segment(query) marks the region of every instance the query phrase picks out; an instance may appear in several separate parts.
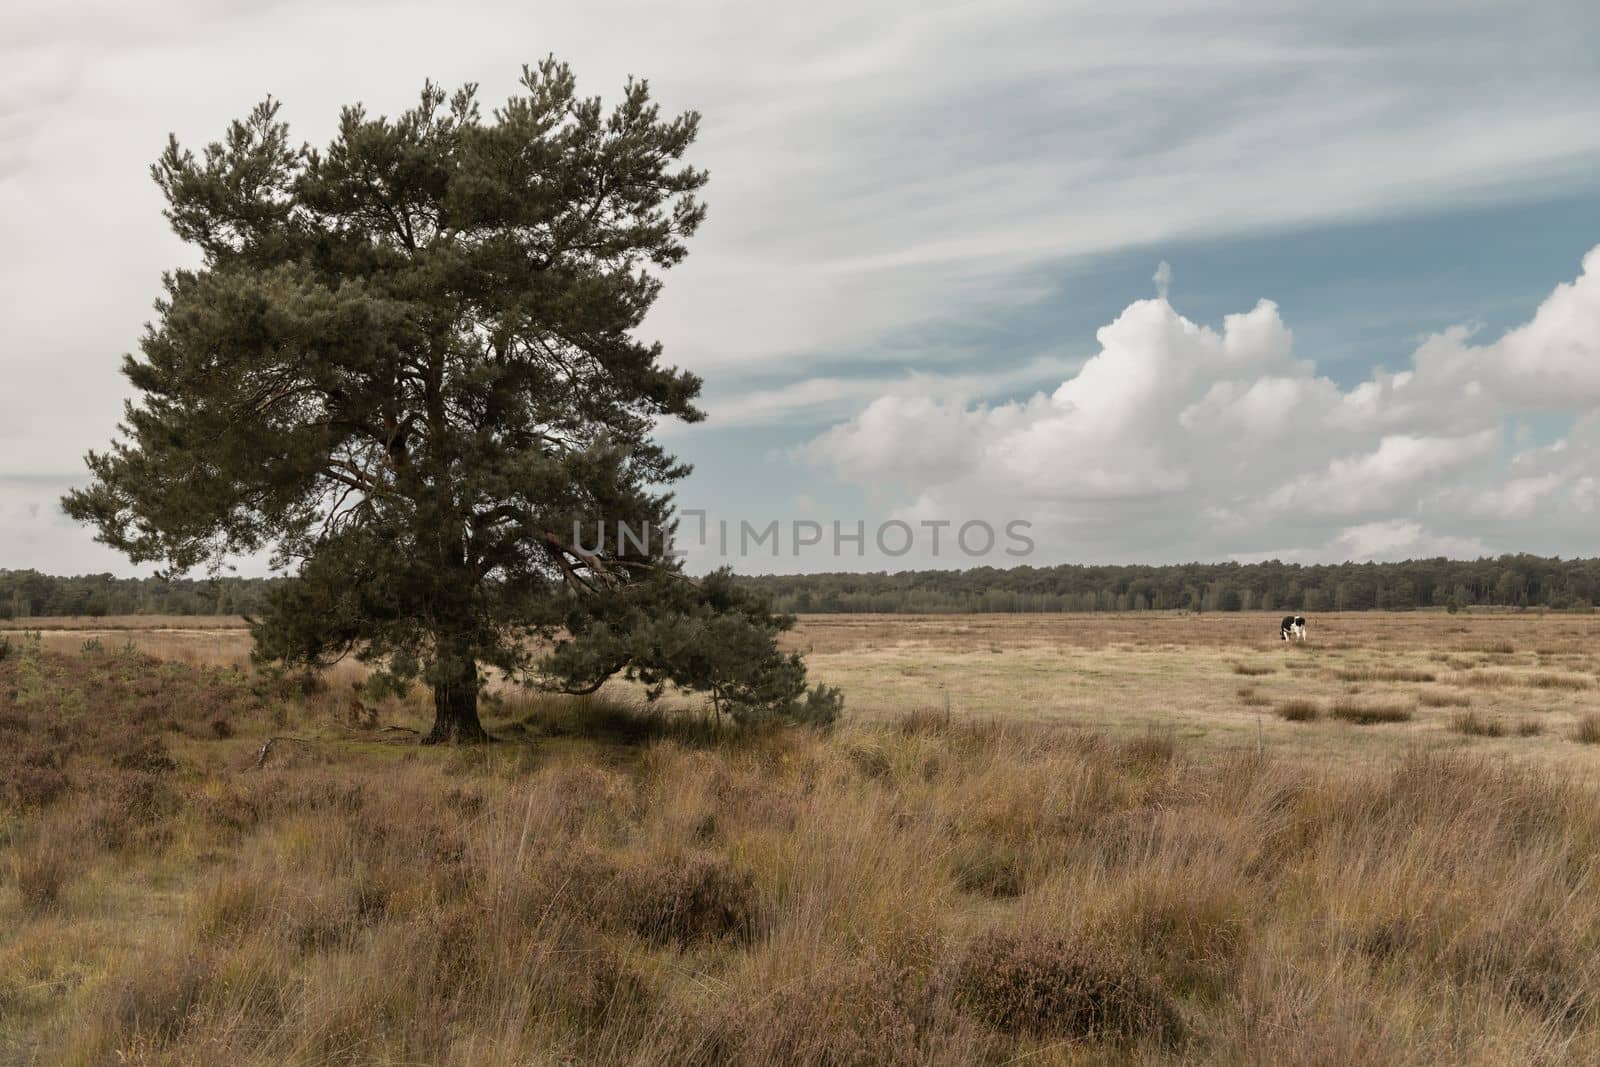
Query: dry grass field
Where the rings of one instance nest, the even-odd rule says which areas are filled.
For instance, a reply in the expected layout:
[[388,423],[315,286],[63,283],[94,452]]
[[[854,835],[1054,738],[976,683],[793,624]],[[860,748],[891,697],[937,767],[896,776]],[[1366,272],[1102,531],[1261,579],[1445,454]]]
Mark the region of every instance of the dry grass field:
[[[1285,644],[1276,636],[1280,613],[923,616],[879,615],[806,615],[784,644],[807,652],[812,675],[846,691],[850,718],[858,723],[894,722],[909,714],[939,714],[968,725],[1037,723],[1124,736],[1168,730],[1194,755],[1260,747],[1333,764],[1396,760],[1417,749],[1453,748],[1600,774],[1600,747],[1570,743],[1587,722],[1600,730],[1600,615],[1485,612],[1465,614],[1368,612],[1317,616],[1308,643]],[[133,647],[167,661],[248,669],[250,644],[242,618],[125,616],[27,620],[51,650],[75,653],[91,638],[108,648]],[[1344,728],[1370,706],[1405,715],[1381,731]],[[330,685],[340,691],[363,673],[351,662],[332,671]],[[619,684],[609,694],[625,704],[634,696]],[[690,714],[692,702],[667,700],[667,708]]]
[[[855,719],[890,720],[913,711],[943,711],[946,692],[954,721],[1047,723],[1126,736],[1150,729],[1170,730],[1192,755],[1257,747],[1330,765],[1396,761],[1417,750],[1449,749],[1536,762],[1600,778],[1600,747],[1571,743],[1574,733],[1600,713],[1600,615],[1485,613],[1365,613],[1317,615],[1307,642],[1288,644],[1278,638],[1279,613],[934,616],[814,616],[804,619],[792,642],[806,650],[815,676],[845,689]],[[1353,728],[1340,710],[1379,708],[1407,716],[1378,730]],[[1279,712],[1293,702],[1310,702],[1315,717],[1298,721]],[[1497,738],[1460,730],[1464,715],[1501,732]]]
[[847,723],[829,735],[790,729],[720,734],[692,707],[643,711],[624,688],[578,702],[497,690],[485,718],[502,743],[475,750],[418,749],[424,701],[361,704],[343,667],[328,679],[266,679],[245,671],[246,635],[193,620],[52,628],[36,641],[14,632],[0,666],[0,1063],[299,1064],[1101,1064],[1600,1063],[1600,621],[1576,615],[1318,616],[1305,646],[1284,646],[1271,616],[811,617],[792,636],[819,679],[846,687]]

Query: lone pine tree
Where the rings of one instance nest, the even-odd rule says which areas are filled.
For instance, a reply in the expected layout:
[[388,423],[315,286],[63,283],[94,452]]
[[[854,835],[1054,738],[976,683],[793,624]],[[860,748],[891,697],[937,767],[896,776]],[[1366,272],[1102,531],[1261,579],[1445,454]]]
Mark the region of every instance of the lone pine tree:
[[[197,157],[172,140],[152,170],[176,233],[202,253],[202,266],[167,274],[156,320],[122,369],[138,392],[108,453],[89,453],[92,484],[65,497],[65,509],[135,561],[160,561],[175,573],[270,549],[276,566],[292,572],[253,627],[260,660],[315,665],[350,653],[372,665],[374,688],[431,685],[436,717],[427,742],[483,740],[477,705],[486,667],[525,683],[568,692],[589,692],[619,673],[642,682],[653,698],[670,684],[705,692],[736,719],[780,715],[831,721],[841,702],[826,686],[808,692],[799,656],[779,652],[775,636],[792,623],[721,573],[691,581],[659,534],[673,527],[668,485],[688,471],[650,438],[659,417],[697,421],[698,378],[661,362],[661,347],[634,335],[705,213],[696,195],[707,175],[680,162],[696,135],[696,113],[663,120],[644,83],[630,81],[613,111],[576,94],[572,71],[552,59],[524,70],[519,92],[485,120],[471,84],[450,96],[428,84],[418,106],[391,120],[348,106],[326,151],[293,146],[270,98]],[[657,535],[595,542],[619,525]]]

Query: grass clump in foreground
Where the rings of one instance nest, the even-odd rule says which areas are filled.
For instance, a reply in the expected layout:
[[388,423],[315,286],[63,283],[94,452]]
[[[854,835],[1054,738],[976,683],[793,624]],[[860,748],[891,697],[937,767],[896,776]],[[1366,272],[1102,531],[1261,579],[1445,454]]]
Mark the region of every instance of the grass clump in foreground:
[[1496,738],[1503,736],[1506,732],[1504,724],[1498,719],[1472,711],[1458,713],[1451,718],[1451,728],[1456,732],[1469,736]]
[[[1169,732],[1122,738],[1001,722],[962,725],[934,717],[820,733],[794,728],[727,734],[591,700],[580,714],[554,701],[497,708],[491,730],[538,739],[455,753],[353,736],[319,696],[261,697],[233,676],[138,660],[25,653],[0,663],[0,1061],[195,1063],[1005,1064],[1600,1061],[1600,806],[1589,786],[1456,755],[1403,754],[1387,769],[1339,770],[1242,753],[1200,760]],[[262,740],[283,733],[305,738],[255,769]],[[392,704],[379,718],[417,723],[423,709]]]
[[1600,744],[1600,714],[1590,713],[1580,717],[1574,727],[1572,735],[1573,740],[1585,744]]
[[993,932],[974,940],[956,966],[954,984],[957,1001],[1002,1032],[1093,1041],[1168,1043],[1178,1035],[1181,1017],[1170,995],[1157,984],[1141,976],[1137,962],[1126,950],[1087,938],[1052,937],[1037,933],[1023,936]]

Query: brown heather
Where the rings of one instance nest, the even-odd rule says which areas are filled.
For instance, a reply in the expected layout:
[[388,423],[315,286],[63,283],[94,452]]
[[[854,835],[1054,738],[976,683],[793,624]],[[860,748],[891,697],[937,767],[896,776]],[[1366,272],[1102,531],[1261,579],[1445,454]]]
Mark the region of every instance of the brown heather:
[[1357,725],[1369,725],[1406,722],[1413,718],[1414,706],[1401,701],[1378,702],[1349,699],[1340,699],[1335,701],[1329,711],[1330,717]]
[[1234,673],[1243,676],[1257,677],[1269,675],[1275,673],[1277,668],[1273,666],[1254,664],[1235,663],[1232,668]]
[[1254,686],[1243,686],[1236,691],[1241,704],[1247,707],[1264,707],[1271,706],[1273,700],[1261,694]]
[[1314,722],[1322,716],[1322,706],[1315,701],[1304,699],[1296,699],[1281,703],[1276,707],[1275,711],[1279,718],[1292,722]]
[[[641,713],[624,694],[568,701],[503,693],[485,709],[500,743],[476,750],[419,749],[405,730],[427,724],[421,698],[352,710],[347,682],[268,684],[239,672],[110,651],[80,655],[78,634],[68,652],[24,651],[0,663],[0,1062],[183,1064],[1063,1064],[1600,1063],[1600,817],[1583,730],[1600,740],[1600,714],[1571,711],[1586,691],[1516,686],[1544,736],[1492,745],[1453,734],[1451,714],[1510,724],[1521,713],[1489,689],[1470,713],[1416,709],[1414,689],[1373,684],[1350,698],[1316,649],[1282,653],[1297,667],[1259,684],[1275,705],[1359,709],[1393,725],[1371,730],[1243,712],[1229,661],[1215,655],[1160,698],[1161,716],[1107,718],[1102,729],[1016,716],[861,711],[831,736],[794,729],[721,734],[695,716]],[[1210,685],[1241,733],[1201,733],[1181,694]],[[1495,640],[1477,620],[1457,641]],[[1316,757],[1360,745],[1365,761]]]
[[1504,735],[1506,731],[1504,725],[1500,720],[1483,715],[1475,711],[1465,711],[1452,716],[1451,726],[1456,732],[1471,736],[1496,738]]
[[1432,671],[1410,668],[1376,667],[1341,668],[1334,672],[1334,676],[1344,681],[1432,682],[1436,679],[1436,673]]

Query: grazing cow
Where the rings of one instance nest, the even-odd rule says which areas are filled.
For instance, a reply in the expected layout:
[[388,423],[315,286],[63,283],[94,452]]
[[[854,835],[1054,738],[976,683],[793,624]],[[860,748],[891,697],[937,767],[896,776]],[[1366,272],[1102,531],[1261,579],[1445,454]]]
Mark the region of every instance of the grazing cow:
[[1302,641],[1306,640],[1306,619],[1301,616],[1285,616],[1281,622],[1280,635],[1282,640],[1287,641],[1294,639]]

